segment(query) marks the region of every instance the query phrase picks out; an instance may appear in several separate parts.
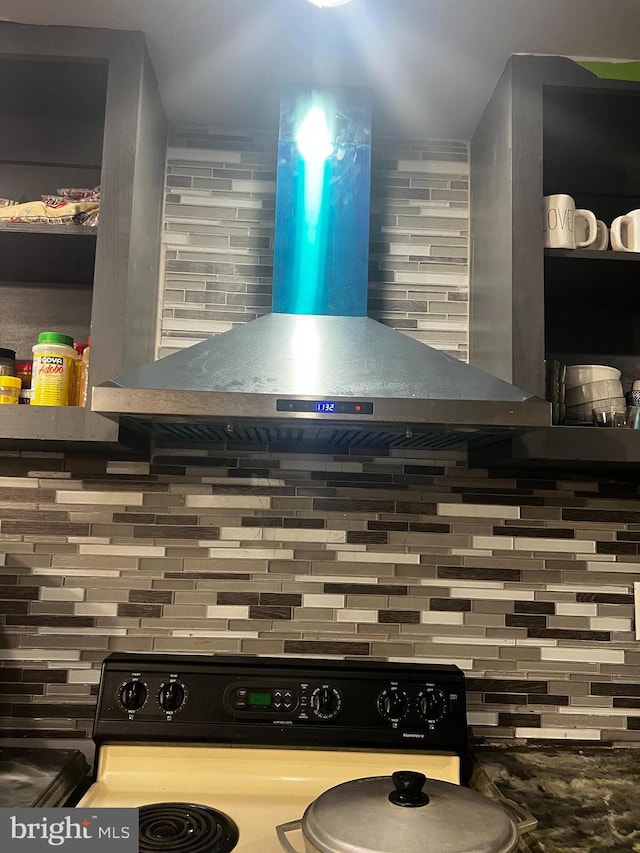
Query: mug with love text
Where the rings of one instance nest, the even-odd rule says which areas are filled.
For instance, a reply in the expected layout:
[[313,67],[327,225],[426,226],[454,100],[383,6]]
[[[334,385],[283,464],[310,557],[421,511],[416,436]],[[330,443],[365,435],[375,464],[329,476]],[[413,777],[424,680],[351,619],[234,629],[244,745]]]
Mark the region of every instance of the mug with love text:
[[[585,248],[589,247],[596,242],[598,234],[595,214],[591,211],[583,209],[576,209],[574,200],[571,196],[564,194],[555,194],[544,197],[544,246],[548,248],[561,248],[566,249]],[[581,234],[576,236],[576,222],[580,223]]]
[[636,252],[640,252],[640,209],[636,209],[624,215],[620,216],[613,220],[611,227],[611,245],[613,250],[617,251]]

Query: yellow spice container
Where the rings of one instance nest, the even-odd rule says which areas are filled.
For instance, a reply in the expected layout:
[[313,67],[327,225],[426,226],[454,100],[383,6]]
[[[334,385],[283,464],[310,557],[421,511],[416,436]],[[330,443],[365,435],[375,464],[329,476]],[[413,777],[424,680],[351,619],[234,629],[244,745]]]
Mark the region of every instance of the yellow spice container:
[[41,332],[37,344],[33,346],[32,405],[59,406],[72,405],[73,375],[77,355],[73,347],[73,338],[57,332]]
[[0,376],[0,404],[17,404],[19,400],[19,396],[21,387],[21,378],[10,376]]

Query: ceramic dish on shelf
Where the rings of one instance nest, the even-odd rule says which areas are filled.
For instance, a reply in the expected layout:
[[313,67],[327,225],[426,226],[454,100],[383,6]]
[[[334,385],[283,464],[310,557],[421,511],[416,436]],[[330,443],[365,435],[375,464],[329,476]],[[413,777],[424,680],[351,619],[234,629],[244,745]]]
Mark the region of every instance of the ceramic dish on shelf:
[[571,389],[580,385],[596,382],[602,380],[619,380],[621,377],[621,371],[616,368],[604,365],[567,365],[566,370],[565,385],[566,389]]
[[593,426],[593,414],[566,414],[562,423],[566,426]]
[[565,404],[568,406],[578,405],[591,402],[591,401],[624,396],[621,380],[617,379],[605,379],[576,386],[565,391]]
[[623,396],[619,397],[613,397],[596,400],[581,404],[572,406],[567,406],[565,412],[565,421],[567,416],[576,415],[581,415],[585,414],[591,416],[593,409],[607,406],[618,411],[626,411],[626,402]]

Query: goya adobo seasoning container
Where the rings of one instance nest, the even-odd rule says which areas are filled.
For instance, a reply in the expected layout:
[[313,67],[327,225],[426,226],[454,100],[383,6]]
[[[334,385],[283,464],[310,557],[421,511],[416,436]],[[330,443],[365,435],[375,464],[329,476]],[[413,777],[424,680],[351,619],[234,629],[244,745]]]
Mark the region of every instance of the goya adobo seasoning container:
[[77,355],[73,347],[73,338],[67,335],[50,331],[39,333],[38,342],[33,348],[32,405],[57,406],[66,406],[71,404],[70,396],[72,392],[73,382],[73,372]]

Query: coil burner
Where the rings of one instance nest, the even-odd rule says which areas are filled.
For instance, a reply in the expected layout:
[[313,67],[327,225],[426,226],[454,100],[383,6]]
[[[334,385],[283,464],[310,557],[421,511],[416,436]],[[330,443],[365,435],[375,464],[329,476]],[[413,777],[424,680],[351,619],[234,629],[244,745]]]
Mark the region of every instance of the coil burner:
[[228,853],[236,846],[239,835],[235,822],[225,814],[210,807],[195,804],[171,802],[146,805],[139,808],[139,853],[161,853],[166,850],[175,853]]

